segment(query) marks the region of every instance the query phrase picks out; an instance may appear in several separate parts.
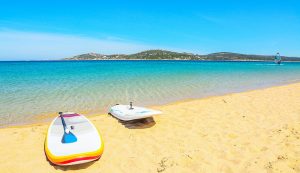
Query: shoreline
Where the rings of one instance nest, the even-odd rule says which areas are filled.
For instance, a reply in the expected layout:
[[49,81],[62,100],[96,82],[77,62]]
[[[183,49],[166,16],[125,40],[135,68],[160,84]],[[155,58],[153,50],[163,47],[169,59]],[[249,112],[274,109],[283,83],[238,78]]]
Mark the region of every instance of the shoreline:
[[104,141],[105,147],[103,156],[97,161],[86,164],[62,167],[51,165],[46,159],[44,152],[44,141],[49,123],[43,123],[10,127],[0,129],[0,136],[1,140],[0,147],[0,154],[5,157],[0,157],[0,168],[3,172],[18,173],[16,172],[35,173],[42,171],[47,173],[64,171],[77,172],[136,172],[162,172],[166,173],[173,172],[204,172],[299,172],[300,168],[299,152],[300,140],[300,83],[291,84],[237,93],[233,93],[220,96],[213,96],[200,99],[184,100],[163,105],[151,106],[151,108],[161,110],[164,114],[156,116],[150,121],[145,122],[123,123],[108,115],[97,115],[88,117],[99,130]]
[[[194,98],[178,99],[180,100],[167,101],[166,103],[160,104],[149,104],[144,107],[153,108],[181,103],[198,100],[214,98],[214,97],[229,96],[233,94],[248,92],[259,90],[262,90],[270,88],[279,87],[294,84],[300,83],[300,80],[296,80],[294,81],[284,82],[276,84],[274,84],[270,86],[263,86],[257,87],[250,89],[246,89],[246,88],[241,91],[235,91],[222,94],[214,94],[206,96]],[[21,123],[17,123],[4,125],[0,125],[0,129],[7,128],[12,128],[17,127],[15,128],[20,128],[33,125],[42,125],[49,124],[57,115],[56,111],[52,113],[36,115],[33,116],[33,120],[27,122]],[[108,114],[108,112],[104,112],[94,111],[90,112],[80,111],[81,112],[76,112],[91,118],[97,116],[104,116]]]

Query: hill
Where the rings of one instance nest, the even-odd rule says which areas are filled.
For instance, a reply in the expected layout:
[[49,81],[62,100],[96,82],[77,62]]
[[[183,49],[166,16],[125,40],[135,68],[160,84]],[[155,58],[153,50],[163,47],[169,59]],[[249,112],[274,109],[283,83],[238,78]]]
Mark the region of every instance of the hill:
[[[182,53],[164,50],[146,50],[148,51],[143,51],[138,53],[125,55],[127,54],[118,54],[106,55],[94,53],[90,53],[79,55],[73,57],[62,59],[65,60],[198,60],[219,61],[273,61],[274,57],[275,56],[267,55],[252,55],[235,53],[227,52],[221,52],[204,55],[193,54],[184,52]],[[282,56],[283,61],[300,61],[300,58],[296,57],[290,57]]]

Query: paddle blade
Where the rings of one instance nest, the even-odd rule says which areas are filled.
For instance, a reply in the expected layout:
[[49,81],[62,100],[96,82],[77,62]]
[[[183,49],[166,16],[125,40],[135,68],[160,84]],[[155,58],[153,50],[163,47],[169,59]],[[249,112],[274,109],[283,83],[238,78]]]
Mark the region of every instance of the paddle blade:
[[73,143],[77,141],[77,137],[71,132],[68,133],[64,132],[64,134],[62,138],[62,143]]

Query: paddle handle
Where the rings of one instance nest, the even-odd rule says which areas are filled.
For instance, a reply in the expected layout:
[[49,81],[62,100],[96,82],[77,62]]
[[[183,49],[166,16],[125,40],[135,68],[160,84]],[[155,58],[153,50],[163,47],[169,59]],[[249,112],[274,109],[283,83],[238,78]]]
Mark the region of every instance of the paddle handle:
[[134,109],[133,106],[133,102],[130,102],[130,108],[128,109]]
[[65,131],[67,128],[65,121],[63,117],[62,112],[59,112],[60,116],[64,129]]

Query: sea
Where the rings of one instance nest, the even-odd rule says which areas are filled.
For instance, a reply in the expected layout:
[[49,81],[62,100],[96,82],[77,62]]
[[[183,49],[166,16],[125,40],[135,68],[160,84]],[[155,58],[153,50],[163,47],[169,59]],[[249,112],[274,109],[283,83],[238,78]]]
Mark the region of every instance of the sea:
[[36,121],[39,117],[54,113],[67,111],[90,114],[95,113],[107,113],[110,107],[116,104],[128,104],[133,101],[133,105],[148,106],[165,104],[176,101],[188,99],[195,99],[210,96],[220,95],[292,83],[300,81],[300,62],[283,62],[280,66],[271,62],[244,62],[196,61],[164,60],[102,60],[100,61],[4,61],[0,62],[0,127],[5,126],[30,123]]

